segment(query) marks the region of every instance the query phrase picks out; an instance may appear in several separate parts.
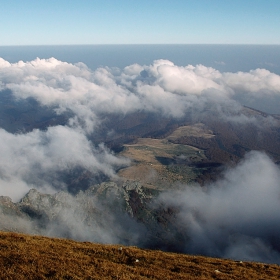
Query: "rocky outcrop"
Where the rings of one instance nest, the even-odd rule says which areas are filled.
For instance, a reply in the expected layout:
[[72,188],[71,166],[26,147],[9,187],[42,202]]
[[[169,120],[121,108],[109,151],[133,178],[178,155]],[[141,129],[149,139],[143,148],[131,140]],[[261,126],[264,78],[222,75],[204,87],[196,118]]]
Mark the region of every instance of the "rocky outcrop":
[[12,202],[11,198],[10,198],[6,196],[0,196],[0,228],[1,230],[17,232],[36,233],[38,233],[37,232],[36,228],[32,226],[32,219],[25,213],[19,208],[17,204]]
[[[72,227],[76,224],[81,223],[89,228],[106,226],[112,220],[122,219],[124,217],[141,221],[146,214],[147,203],[151,200],[152,196],[139,182],[128,182],[106,182],[92,186],[85,191],[81,191],[74,196],[66,192],[60,192],[53,194],[44,194],[35,189],[31,189],[19,202],[15,203],[8,197],[0,197],[0,213],[2,217],[0,225],[0,229],[28,232],[44,232],[49,229],[50,225],[59,225],[65,228]],[[13,222],[14,226],[10,228],[3,221],[11,220],[15,221],[18,219],[28,221],[29,225],[27,229],[17,228],[17,223]]]
[[154,190],[143,187],[141,183],[133,181],[127,181],[125,182],[104,182],[90,187],[85,191],[81,191],[75,195],[65,192],[60,192],[53,194],[44,194],[35,189],[31,189],[19,202],[13,203],[9,197],[0,197],[0,230],[11,231],[36,234],[103,243],[116,243],[130,245],[137,245],[142,247],[166,249],[169,245],[171,240],[179,240],[185,237],[180,237],[181,232],[174,223],[173,217],[177,214],[171,209],[167,209],[153,203],[153,199],[159,191]]

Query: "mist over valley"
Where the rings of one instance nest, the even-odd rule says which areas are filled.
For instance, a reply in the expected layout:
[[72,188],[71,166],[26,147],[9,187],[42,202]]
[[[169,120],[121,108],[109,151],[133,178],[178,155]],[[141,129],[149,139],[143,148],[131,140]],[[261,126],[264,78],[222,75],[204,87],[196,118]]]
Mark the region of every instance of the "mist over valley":
[[280,200],[280,144],[280,75],[261,67],[246,71],[225,71],[200,64],[179,65],[167,59],[158,59],[146,64],[133,63],[120,68],[105,66],[93,69],[81,62],[73,63],[51,58],[12,62],[0,57],[0,217],[0,229],[103,243],[133,245],[141,247],[227,258],[280,263]]

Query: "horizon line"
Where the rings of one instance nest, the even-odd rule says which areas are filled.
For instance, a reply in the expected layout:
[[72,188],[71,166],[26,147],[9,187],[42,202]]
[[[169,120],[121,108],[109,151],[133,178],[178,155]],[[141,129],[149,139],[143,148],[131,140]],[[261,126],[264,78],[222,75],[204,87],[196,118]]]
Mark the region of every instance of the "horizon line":
[[258,44],[254,43],[121,43],[98,43],[94,44],[40,44],[20,45],[0,45],[0,47],[43,47],[50,46],[48,47],[69,46],[140,46],[138,45],[145,46],[173,46],[178,45],[176,46],[183,45],[198,45],[225,46],[280,46],[280,42],[279,44],[266,44],[262,43]]

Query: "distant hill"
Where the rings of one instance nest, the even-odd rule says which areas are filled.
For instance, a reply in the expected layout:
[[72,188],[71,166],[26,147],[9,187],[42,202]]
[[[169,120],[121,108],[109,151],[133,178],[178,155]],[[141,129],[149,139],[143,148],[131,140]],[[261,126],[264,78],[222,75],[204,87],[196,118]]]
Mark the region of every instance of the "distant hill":
[[[217,178],[223,169],[222,166],[233,166],[241,160],[248,151],[263,151],[270,156],[275,163],[280,162],[280,121],[278,115],[271,115],[243,106],[242,115],[237,115],[235,120],[223,120],[212,112],[198,118],[188,116],[179,120],[158,119],[152,116],[144,118],[142,113],[125,118],[116,122],[114,118],[114,125],[117,129],[113,140],[105,139],[105,143],[121,154],[132,159],[135,164],[126,169],[119,172],[119,176],[158,186],[166,186],[179,181],[184,183],[197,182],[202,185]],[[158,173],[157,178],[148,174]],[[113,125],[108,121],[108,127]],[[122,135],[116,132],[122,130]],[[153,177],[151,181],[148,177]]]

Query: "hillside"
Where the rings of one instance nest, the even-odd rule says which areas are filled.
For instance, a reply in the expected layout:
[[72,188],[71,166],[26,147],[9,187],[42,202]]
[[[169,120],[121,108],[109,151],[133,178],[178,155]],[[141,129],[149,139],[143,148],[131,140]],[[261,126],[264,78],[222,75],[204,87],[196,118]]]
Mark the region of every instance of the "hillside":
[[63,239],[58,239],[12,233],[0,232],[0,279],[53,279],[271,279],[279,279],[280,275],[279,266],[260,263],[226,260],[197,256],[193,256],[149,250],[143,250],[136,247],[120,247],[120,245],[103,245],[86,242],[79,242]]

